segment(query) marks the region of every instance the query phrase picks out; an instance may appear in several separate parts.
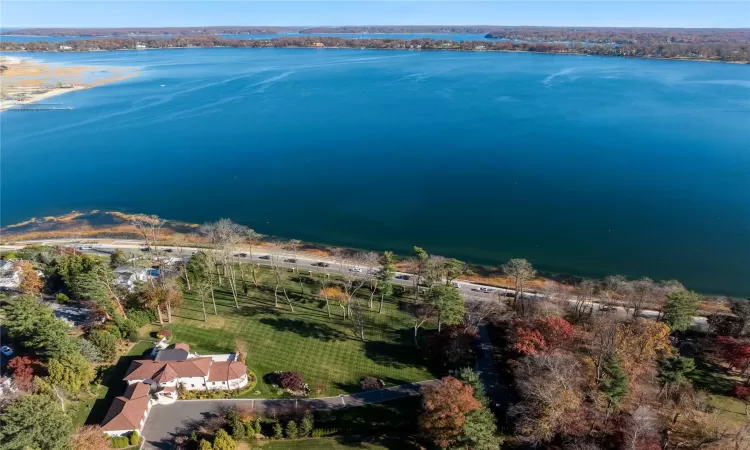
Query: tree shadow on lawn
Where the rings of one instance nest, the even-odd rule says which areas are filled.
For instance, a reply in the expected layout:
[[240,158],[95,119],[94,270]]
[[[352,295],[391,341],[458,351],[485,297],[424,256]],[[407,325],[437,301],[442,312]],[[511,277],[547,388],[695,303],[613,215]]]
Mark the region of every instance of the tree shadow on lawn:
[[[366,392],[371,392],[365,390],[359,382],[351,382],[347,383],[334,383],[335,387],[347,393],[348,394],[352,394]],[[391,386],[397,386],[411,383],[406,380],[393,378],[389,377],[373,377],[378,378],[384,381],[386,385],[386,387]]]
[[[365,341],[365,352],[366,356],[377,364],[399,368],[425,366],[425,360],[420,349],[412,344],[395,343],[378,341]],[[399,330],[400,338],[397,342],[410,342],[409,337],[411,330]]]
[[324,342],[333,341],[352,340],[353,338],[330,326],[320,323],[315,323],[299,320],[276,318],[262,318],[260,322],[273,327],[278,331],[292,332],[303,337],[317,339]]
[[717,395],[728,395],[735,383],[734,381],[727,377],[725,370],[719,366],[698,357],[695,361],[696,367],[694,371],[688,375],[696,387]]

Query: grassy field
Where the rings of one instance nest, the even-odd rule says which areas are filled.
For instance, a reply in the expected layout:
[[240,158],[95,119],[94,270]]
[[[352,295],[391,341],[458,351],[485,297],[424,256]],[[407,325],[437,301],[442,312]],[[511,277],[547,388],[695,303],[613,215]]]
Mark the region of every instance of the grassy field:
[[246,394],[252,397],[273,397],[284,395],[263,382],[264,375],[276,371],[300,371],[316,396],[327,396],[359,391],[359,380],[365,376],[374,376],[394,385],[434,378],[413,342],[413,327],[398,298],[387,298],[382,315],[377,313],[377,307],[366,312],[366,342],[360,341],[351,322],[342,318],[342,307],[331,304],[332,318],[328,318],[324,301],[311,293],[317,292],[320,286],[308,278],[304,278],[304,294],[300,292],[300,285],[291,279],[287,284],[287,291],[294,305],[293,313],[281,294],[278,307],[275,307],[271,271],[260,271],[261,284],[257,289],[249,282],[249,298],[240,294],[240,309],[235,308],[234,300],[226,283],[216,291],[217,315],[213,315],[213,306],[207,302],[208,321],[204,323],[200,301],[190,292],[185,292],[186,302],[173,316],[173,323],[168,327],[174,332],[173,341],[189,343],[192,351],[205,354],[233,352],[236,348],[236,340],[242,340],[248,349],[247,366],[260,378],[256,390]]
[[744,402],[728,395],[734,385],[741,381],[741,379],[726,373],[724,369],[708,361],[700,359],[696,359],[696,369],[692,373],[688,375],[695,387],[704,390],[710,394],[710,404],[724,417],[732,421],[740,424],[745,422],[749,419],[745,412],[745,406]]
[[[358,441],[348,442],[345,440],[333,438],[320,438],[316,439],[309,439],[290,441],[272,441],[252,443],[252,448],[261,448],[265,450],[335,450],[351,449],[354,448],[366,450],[386,450],[393,447],[369,443],[363,443]],[[243,447],[238,446],[238,450]]]

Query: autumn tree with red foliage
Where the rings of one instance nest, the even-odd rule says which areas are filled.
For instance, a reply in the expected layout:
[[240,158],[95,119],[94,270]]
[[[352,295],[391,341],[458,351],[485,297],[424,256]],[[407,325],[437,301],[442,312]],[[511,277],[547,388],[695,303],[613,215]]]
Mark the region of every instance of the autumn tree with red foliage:
[[555,316],[550,316],[537,319],[530,325],[521,325],[521,322],[515,322],[516,327],[513,342],[513,349],[517,352],[524,355],[533,355],[541,352],[558,348],[571,340],[574,333],[574,326],[561,317]]
[[573,325],[563,318],[556,316],[550,316],[535,320],[534,325],[537,330],[542,334],[548,348],[556,348],[570,341],[573,337],[575,331]]
[[732,391],[732,395],[737,398],[745,402],[746,410],[746,415],[750,415],[750,387],[743,385],[735,385]]
[[738,339],[727,336],[719,336],[714,341],[714,347],[719,358],[731,368],[740,369],[743,376],[750,365],[750,339]]
[[438,384],[425,386],[422,388],[424,412],[420,418],[420,426],[425,436],[441,448],[445,448],[455,443],[462,430],[463,425],[466,421],[466,414],[481,409],[481,404],[474,396],[474,390],[469,384],[465,385],[456,378],[448,376],[441,379]]
[[31,387],[34,374],[34,370],[32,366],[32,361],[29,357],[23,356],[12,358],[7,367],[12,371],[12,378],[18,388],[25,391]]

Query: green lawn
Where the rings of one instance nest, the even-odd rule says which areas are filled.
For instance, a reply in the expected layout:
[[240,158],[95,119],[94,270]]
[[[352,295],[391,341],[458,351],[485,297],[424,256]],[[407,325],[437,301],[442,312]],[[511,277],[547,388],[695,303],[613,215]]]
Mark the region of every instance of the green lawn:
[[[360,341],[350,321],[343,321],[341,307],[331,304],[332,318],[328,317],[323,300],[309,293],[318,291],[319,286],[309,278],[305,278],[305,295],[301,294],[299,284],[291,280],[286,287],[295,308],[293,313],[281,294],[278,307],[274,306],[273,287],[270,270],[261,271],[261,285],[257,289],[249,283],[249,299],[241,293],[239,310],[235,308],[234,301],[226,283],[215,293],[219,316],[214,315],[212,305],[207,302],[208,322],[203,322],[201,304],[191,292],[186,292],[186,304],[173,315],[173,342],[187,342],[193,351],[204,354],[234,352],[236,338],[244,341],[248,350],[247,366],[259,377],[257,396],[249,391],[248,396],[268,397],[280,394],[263,382],[264,375],[274,371],[300,371],[315,395],[325,396],[360,390],[358,382],[363,376],[375,376],[383,379],[390,385],[430,379],[435,377],[426,366],[422,354],[413,344],[413,329],[408,315],[398,303],[404,299],[387,298],[383,313],[377,314],[377,307],[366,313],[366,342]],[[363,297],[369,291],[361,290]]]
[[74,424],[77,427],[87,424],[100,424],[115,397],[124,393],[125,386],[123,379],[131,361],[140,358],[143,353],[153,347],[153,342],[147,341],[140,341],[133,346],[126,355],[122,356],[116,364],[106,369],[102,376],[102,382],[94,396],[88,399],[75,403],[72,413]]
[[385,450],[397,447],[385,446],[369,443],[362,443],[357,441],[349,442],[343,440],[332,438],[319,438],[317,439],[307,439],[291,441],[278,441],[256,442],[252,442],[252,448],[261,448],[265,450],[339,450],[356,448],[366,450]]
[[726,373],[723,368],[712,363],[698,358],[696,361],[696,369],[691,373],[688,376],[696,387],[706,391],[710,394],[709,399],[711,405],[723,416],[737,423],[743,423],[748,420],[745,410],[745,406],[744,402],[728,395],[734,385],[741,381],[741,379]]

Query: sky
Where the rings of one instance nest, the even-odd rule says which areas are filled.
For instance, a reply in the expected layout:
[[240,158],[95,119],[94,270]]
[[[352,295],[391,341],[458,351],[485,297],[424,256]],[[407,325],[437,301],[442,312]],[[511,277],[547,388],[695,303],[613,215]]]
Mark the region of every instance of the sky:
[[337,1],[291,0],[258,1],[250,0],[211,1],[197,0],[81,0],[77,1],[55,0],[0,0],[0,27],[149,27],[226,25],[309,26],[372,25],[480,25],[595,26],[694,27],[736,28],[750,27],[750,0],[711,1],[673,0],[662,1],[636,0],[545,1],[537,0],[512,1],[498,0],[471,1],[423,0],[406,1],[386,0],[341,0]]

